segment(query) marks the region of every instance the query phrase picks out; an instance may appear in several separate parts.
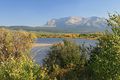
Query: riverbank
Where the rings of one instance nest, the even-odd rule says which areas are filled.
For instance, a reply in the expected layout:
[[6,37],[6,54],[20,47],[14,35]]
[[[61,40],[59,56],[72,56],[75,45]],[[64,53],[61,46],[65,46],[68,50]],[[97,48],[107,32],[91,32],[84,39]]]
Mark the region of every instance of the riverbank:
[[60,33],[47,33],[49,34],[45,33],[36,33],[37,38],[74,38],[85,39],[92,40],[96,40],[104,34],[99,32],[97,33],[88,33],[84,34],[74,33],[62,33],[64,34]]
[[43,47],[48,46],[52,46],[53,44],[41,43],[34,43],[32,47]]

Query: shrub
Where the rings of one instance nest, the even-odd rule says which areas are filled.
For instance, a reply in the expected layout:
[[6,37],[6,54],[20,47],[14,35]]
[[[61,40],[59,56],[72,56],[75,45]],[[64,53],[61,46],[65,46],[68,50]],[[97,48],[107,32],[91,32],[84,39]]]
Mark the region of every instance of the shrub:
[[119,29],[120,23],[120,16],[118,15],[113,14],[115,15],[110,15],[110,17],[108,21],[108,23],[111,27],[112,25],[112,33],[108,33],[108,32],[102,37],[99,39],[99,43],[97,47],[92,51],[93,55],[92,54],[89,62],[88,69],[90,75],[89,80],[120,80],[120,27]]
[[5,29],[0,29],[0,61],[3,60],[4,60],[11,56],[14,56],[14,58],[19,58],[20,57],[22,52],[26,52],[31,48],[33,41],[34,36],[30,33],[22,31],[12,31]]
[[45,68],[41,68],[40,66],[36,64],[26,56],[22,56],[24,57],[21,57],[21,59],[14,60],[16,59],[12,58],[11,58],[3,62],[1,62],[0,67],[0,80],[49,80],[47,74],[47,70]]
[[47,75],[47,71],[46,69],[41,67],[33,62],[28,56],[27,54],[28,52],[31,48],[33,41],[34,35],[30,33],[22,31],[12,31],[4,29],[0,29],[0,80],[50,80]]
[[[82,71],[86,62],[86,59],[83,51],[81,47],[78,45],[70,41],[66,40],[64,40],[63,43],[60,43],[53,45],[47,57],[44,61],[44,64],[47,68],[49,72],[49,74],[51,77],[55,77],[59,80],[64,79],[71,80],[75,79],[73,80],[77,80],[80,74],[77,74],[77,70],[78,72]],[[78,67],[79,67],[79,70],[75,69]],[[73,74],[74,73],[76,74]],[[73,75],[75,76],[72,76]]]

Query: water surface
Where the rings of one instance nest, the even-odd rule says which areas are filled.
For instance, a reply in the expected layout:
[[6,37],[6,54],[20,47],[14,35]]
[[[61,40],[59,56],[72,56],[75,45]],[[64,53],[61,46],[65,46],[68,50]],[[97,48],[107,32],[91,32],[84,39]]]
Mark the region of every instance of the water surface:
[[[48,52],[50,49],[51,45],[47,46],[41,46],[33,47],[31,51],[31,55],[34,61],[39,64],[42,64],[42,60],[45,58],[48,53]],[[59,38],[39,38],[34,41],[38,44],[53,44],[58,43],[63,41],[65,39]],[[85,44],[85,46],[91,46],[89,45],[94,46],[95,46],[98,41],[94,40],[81,39],[75,38],[77,39],[68,39],[71,41],[75,42],[75,43],[80,45],[81,44]]]

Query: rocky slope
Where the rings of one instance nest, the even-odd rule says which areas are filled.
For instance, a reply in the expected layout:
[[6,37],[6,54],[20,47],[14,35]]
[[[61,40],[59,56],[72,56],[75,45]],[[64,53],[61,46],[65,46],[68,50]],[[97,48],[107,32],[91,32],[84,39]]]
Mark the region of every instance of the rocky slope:
[[87,30],[90,29],[91,31],[91,28],[103,30],[105,30],[107,26],[106,21],[104,18],[96,17],[95,16],[91,17],[86,17],[88,18],[76,16],[71,16],[73,17],[68,17],[57,19],[52,19],[47,22],[46,25],[50,27],[66,28],[75,28]]

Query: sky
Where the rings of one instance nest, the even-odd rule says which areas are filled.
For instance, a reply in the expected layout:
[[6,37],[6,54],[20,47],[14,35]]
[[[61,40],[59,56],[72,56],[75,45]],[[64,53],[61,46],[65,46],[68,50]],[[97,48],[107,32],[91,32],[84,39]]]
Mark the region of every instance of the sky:
[[17,25],[22,26],[39,26],[43,25],[49,20],[53,18],[60,18],[72,16],[90,17],[92,16],[105,17],[105,18],[108,17],[108,12],[112,13],[117,12],[119,13],[120,11],[120,0],[0,0],[0,25],[3,26],[13,26]]

